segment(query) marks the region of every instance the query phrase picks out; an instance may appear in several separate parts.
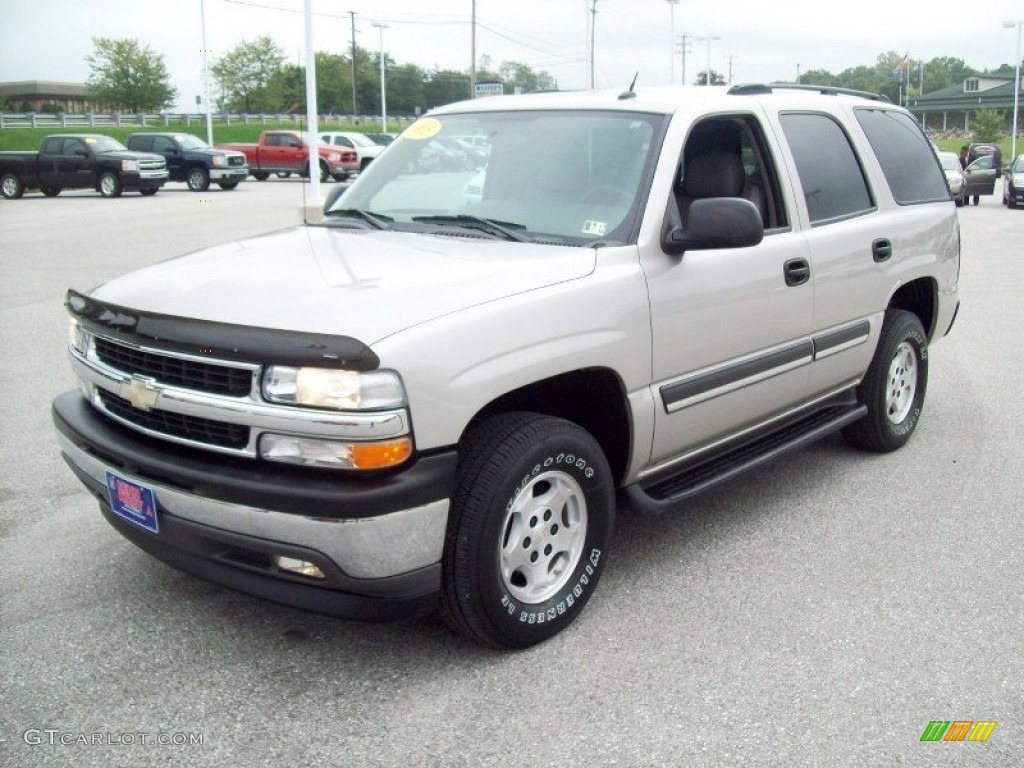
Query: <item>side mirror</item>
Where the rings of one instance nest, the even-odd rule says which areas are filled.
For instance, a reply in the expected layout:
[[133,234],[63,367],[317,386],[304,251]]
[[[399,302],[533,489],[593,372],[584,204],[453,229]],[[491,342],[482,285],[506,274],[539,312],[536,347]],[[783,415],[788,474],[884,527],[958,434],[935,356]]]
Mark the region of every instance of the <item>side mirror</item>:
[[760,214],[755,205],[745,198],[708,198],[693,201],[689,209],[686,226],[670,229],[662,239],[662,247],[665,252],[676,255],[692,250],[738,248],[756,245],[762,241],[764,230]]

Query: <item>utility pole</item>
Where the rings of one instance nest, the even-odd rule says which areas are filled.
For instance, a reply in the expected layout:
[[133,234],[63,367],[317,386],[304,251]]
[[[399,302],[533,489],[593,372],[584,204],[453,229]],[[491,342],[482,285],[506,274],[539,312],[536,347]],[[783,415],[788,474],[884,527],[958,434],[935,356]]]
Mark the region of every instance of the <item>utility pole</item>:
[[682,64],[682,69],[681,84],[686,86],[686,68],[687,42],[692,36],[685,33],[679,36],[680,44],[680,49]]
[[675,85],[675,54],[674,50],[675,40],[675,7],[681,0],[666,0],[670,6],[671,17],[670,26],[670,60],[671,64],[670,85]]
[[592,0],[591,14],[590,57],[590,89],[595,90],[595,41],[596,19],[596,8],[597,0]]
[[357,105],[357,78],[356,51],[355,12],[350,11],[351,23],[351,67],[353,114],[353,122],[358,114]]
[[727,83],[730,87],[733,82],[733,62],[737,55],[727,55],[726,58],[728,61],[728,76]]

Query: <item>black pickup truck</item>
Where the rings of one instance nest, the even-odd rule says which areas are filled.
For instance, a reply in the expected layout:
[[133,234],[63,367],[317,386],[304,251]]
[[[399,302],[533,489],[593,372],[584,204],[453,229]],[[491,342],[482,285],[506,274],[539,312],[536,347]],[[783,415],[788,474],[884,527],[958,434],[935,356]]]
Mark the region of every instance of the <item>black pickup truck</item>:
[[7,199],[19,199],[27,189],[38,188],[48,197],[56,196],[64,189],[94,189],[106,197],[118,197],[125,190],[137,190],[144,195],[154,195],[169,177],[164,159],[157,155],[130,151],[119,142],[105,135],[93,134],[61,134],[44,138],[38,152],[0,152],[0,193]]
[[196,192],[206,191],[212,181],[225,190],[233,189],[248,176],[249,172],[246,156],[240,152],[211,147],[199,138],[187,133],[147,133],[130,134],[126,139],[127,148],[135,151],[150,152],[163,156],[167,164],[170,181],[185,182],[190,190]]

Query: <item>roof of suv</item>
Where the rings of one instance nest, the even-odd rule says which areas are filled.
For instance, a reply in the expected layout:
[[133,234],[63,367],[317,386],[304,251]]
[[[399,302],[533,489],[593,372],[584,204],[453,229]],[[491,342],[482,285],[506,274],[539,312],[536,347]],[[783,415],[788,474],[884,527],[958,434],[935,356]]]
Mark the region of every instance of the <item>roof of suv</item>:
[[785,84],[765,85],[756,84],[740,86],[687,86],[638,88],[634,91],[609,89],[590,91],[551,91],[512,96],[488,97],[454,103],[431,110],[431,114],[537,109],[609,109],[652,113],[673,114],[685,105],[692,105],[702,111],[710,109],[734,110],[747,100],[784,99],[789,103],[808,105],[821,104],[823,98],[848,99],[866,103],[888,103],[887,99],[869,93],[829,87]]

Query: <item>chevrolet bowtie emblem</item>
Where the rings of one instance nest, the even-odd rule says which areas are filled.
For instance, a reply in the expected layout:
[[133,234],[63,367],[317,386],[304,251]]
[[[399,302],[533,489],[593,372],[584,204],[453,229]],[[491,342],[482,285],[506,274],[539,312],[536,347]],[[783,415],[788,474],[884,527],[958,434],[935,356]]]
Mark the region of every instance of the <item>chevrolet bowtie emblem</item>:
[[119,389],[119,395],[126,400],[135,408],[142,411],[148,411],[156,405],[160,395],[160,390],[154,387],[155,381],[149,378],[134,376],[129,380],[121,383]]

